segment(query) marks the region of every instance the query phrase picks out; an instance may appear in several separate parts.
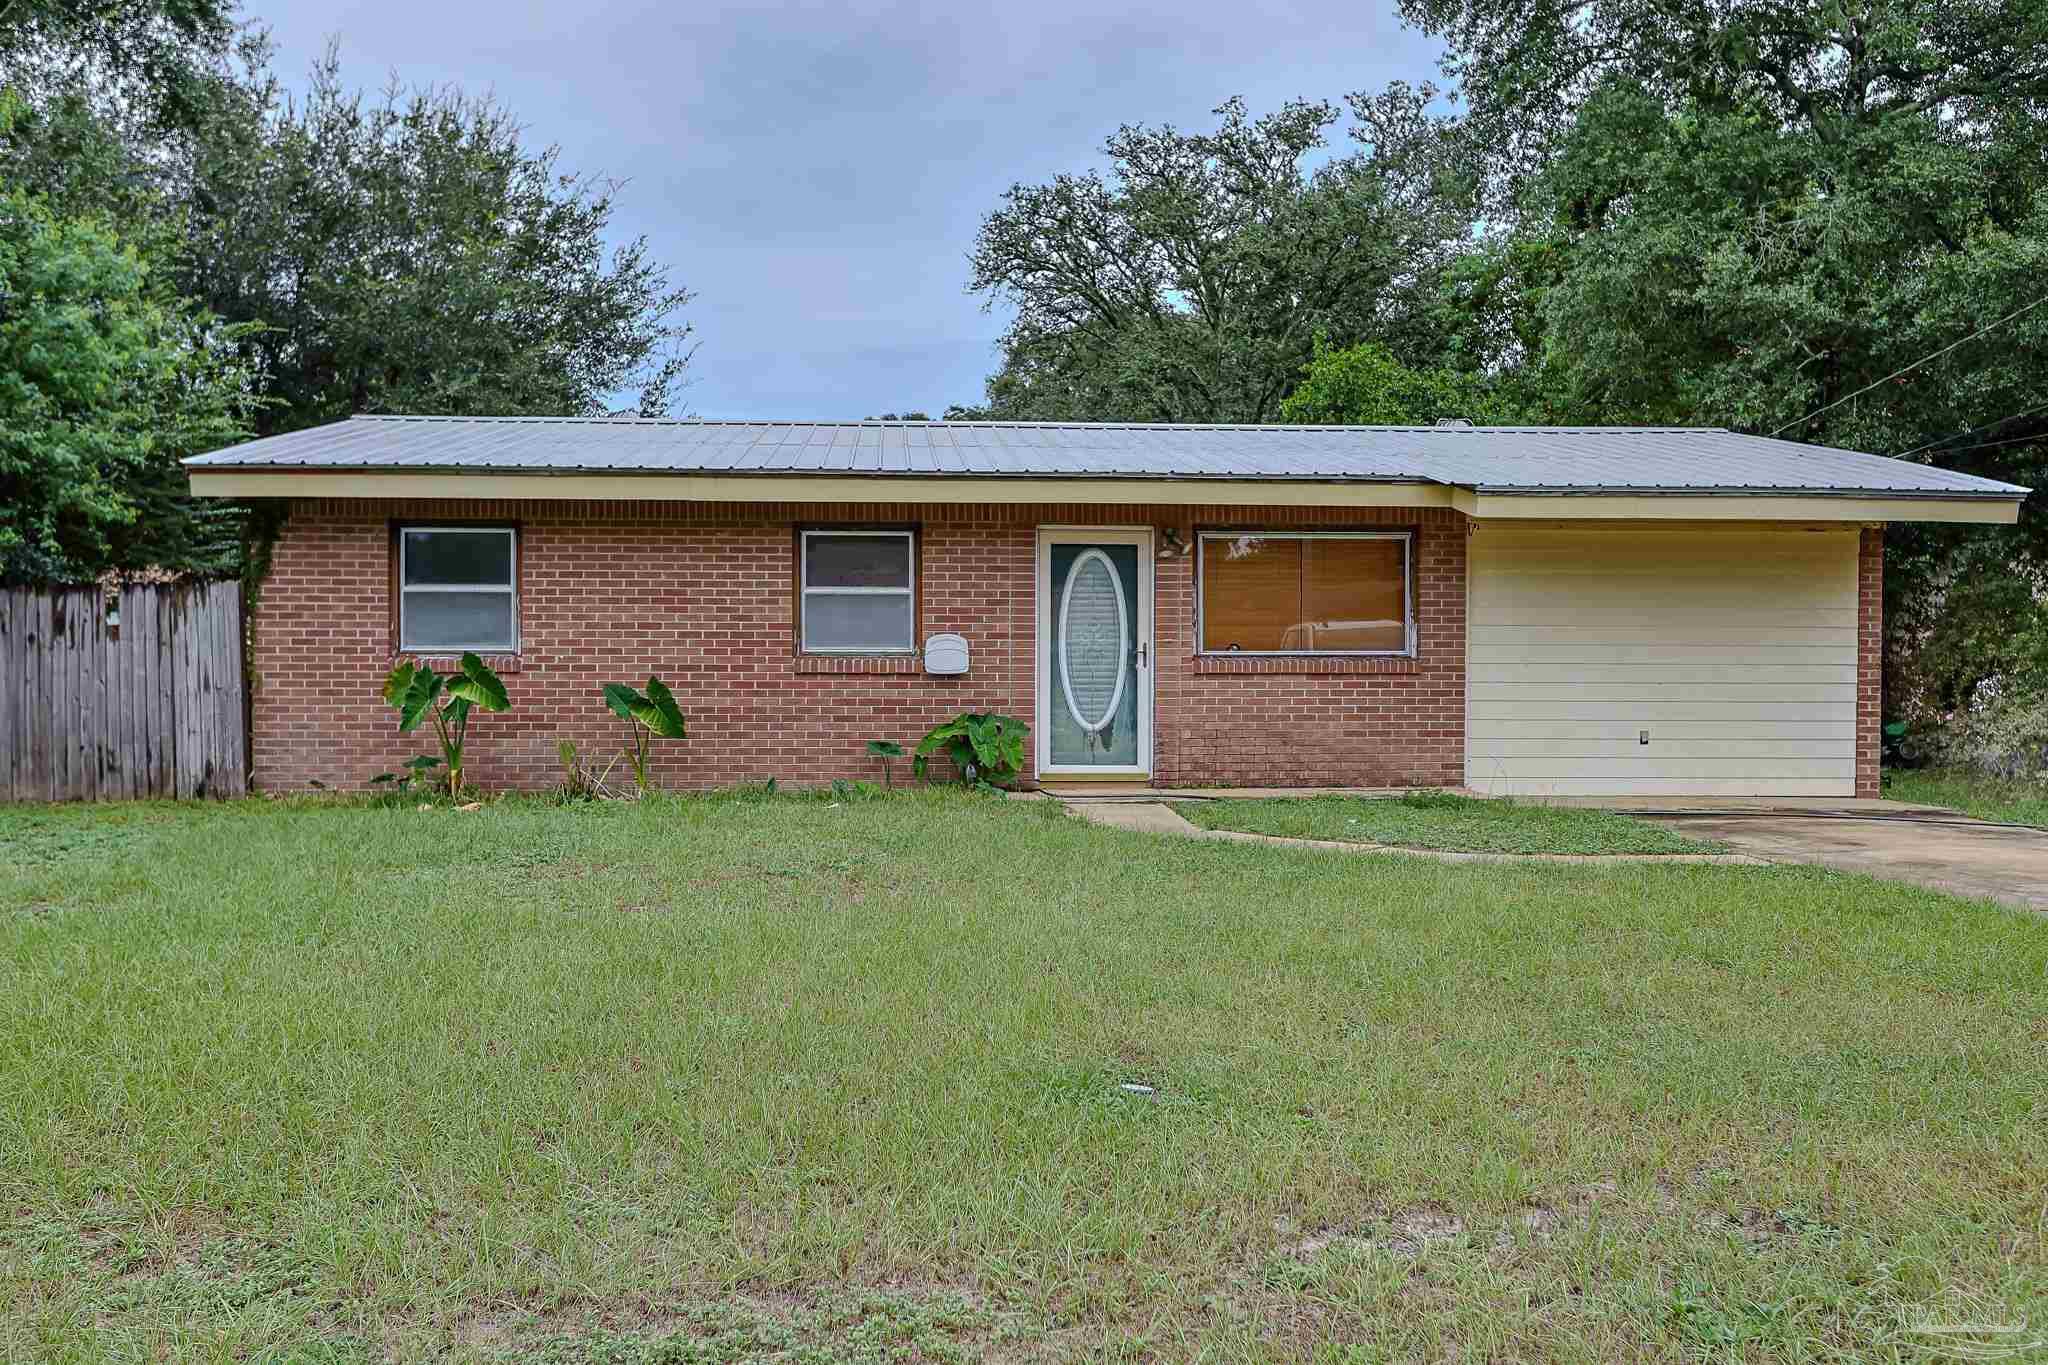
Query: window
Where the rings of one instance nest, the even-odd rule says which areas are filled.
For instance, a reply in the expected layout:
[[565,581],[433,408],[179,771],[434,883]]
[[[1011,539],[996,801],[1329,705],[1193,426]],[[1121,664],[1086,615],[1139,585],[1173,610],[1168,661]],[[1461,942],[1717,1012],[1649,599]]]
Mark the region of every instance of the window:
[[404,527],[399,532],[399,649],[408,652],[512,652],[518,648],[515,572],[516,532],[510,528]]
[[906,530],[873,531],[803,531],[800,549],[800,641],[804,653],[912,653],[915,648],[914,532]]
[[1200,537],[1200,630],[1203,653],[1294,654],[1402,654],[1414,652],[1410,582],[1411,536],[1408,532],[1322,533],[1204,532]]

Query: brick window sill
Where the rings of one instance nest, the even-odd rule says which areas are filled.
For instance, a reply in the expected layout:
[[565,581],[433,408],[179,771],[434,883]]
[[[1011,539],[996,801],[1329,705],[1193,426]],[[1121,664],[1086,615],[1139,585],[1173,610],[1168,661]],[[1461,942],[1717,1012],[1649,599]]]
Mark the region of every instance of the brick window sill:
[[922,661],[914,655],[900,656],[799,656],[794,659],[794,672],[799,675],[901,675],[922,673]]
[[1235,657],[1215,655],[1199,655],[1192,658],[1193,673],[1199,675],[1260,674],[1415,674],[1420,672],[1420,661],[1412,657]]
[[[438,654],[412,651],[393,653],[387,661],[387,668],[407,659],[430,665],[438,672],[447,673],[459,670],[461,653]],[[486,653],[479,656],[485,664],[499,674],[523,672],[522,656],[518,654],[500,654]]]

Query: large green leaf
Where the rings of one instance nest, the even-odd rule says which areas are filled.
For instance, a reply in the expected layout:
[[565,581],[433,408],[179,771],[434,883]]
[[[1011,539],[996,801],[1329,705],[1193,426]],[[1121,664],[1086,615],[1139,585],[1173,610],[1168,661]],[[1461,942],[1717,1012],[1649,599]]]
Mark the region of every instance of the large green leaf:
[[686,738],[686,724],[671,691],[658,677],[649,676],[646,695],[632,708],[632,714],[656,736],[675,739]]
[[948,742],[965,735],[968,716],[962,714],[934,728],[918,743],[915,752],[918,756],[928,756],[944,747]]
[[891,758],[904,756],[904,750],[898,742],[887,740],[871,740],[866,743],[866,752],[873,756]]
[[475,653],[465,653],[460,660],[460,673],[449,680],[448,689],[451,696],[464,699],[487,711],[500,712],[509,709],[509,697],[503,681]]
[[984,769],[992,769],[1001,766],[1000,728],[984,717],[977,715],[969,718],[967,725],[967,737],[978,765]]
[[405,698],[411,689],[418,667],[412,660],[401,660],[389,673],[383,685],[382,695],[387,704],[403,708]]
[[442,687],[442,679],[430,668],[422,666],[414,671],[406,691],[394,704],[400,708],[399,728],[401,733],[408,733],[417,727],[432,711],[434,702]]
[[1021,771],[1024,764],[1025,742],[1029,729],[1022,721],[1006,715],[992,714],[986,718],[996,737],[995,747],[1001,760],[994,767],[1011,772]]
[[634,705],[646,701],[632,685],[621,683],[608,683],[603,685],[603,697],[609,709],[620,718],[629,721],[634,719]]

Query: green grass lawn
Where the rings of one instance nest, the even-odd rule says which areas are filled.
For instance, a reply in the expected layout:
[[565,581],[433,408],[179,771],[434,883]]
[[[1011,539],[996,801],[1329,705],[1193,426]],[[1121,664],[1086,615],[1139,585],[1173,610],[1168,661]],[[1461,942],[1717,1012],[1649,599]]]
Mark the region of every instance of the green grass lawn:
[[1564,854],[1661,854],[1715,852],[1722,846],[1686,837],[1654,824],[1608,811],[1465,797],[1450,793],[1417,793],[1399,797],[1369,798],[1330,795],[1302,798],[1222,799],[1180,802],[1176,807],[1186,819],[1204,828],[1440,850]]
[[2048,827],[2048,784],[2001,780],[1957,771],[1886,769],[1883,775],[1883,795],[1889,799],[1948,807],[1985,820]]
[[0,810],[0,1359],[713,1361],[750,1359],[1925,1360],[1930,1326],[1964,1321],[2048,1334],[2048,919],[1815,869],[1676,865],[1465,865],[1130,835],[1085,824],[1055,805],[915,792],[877,800],[703,799],[567,807],[509,801],[473,814],[309,802]]

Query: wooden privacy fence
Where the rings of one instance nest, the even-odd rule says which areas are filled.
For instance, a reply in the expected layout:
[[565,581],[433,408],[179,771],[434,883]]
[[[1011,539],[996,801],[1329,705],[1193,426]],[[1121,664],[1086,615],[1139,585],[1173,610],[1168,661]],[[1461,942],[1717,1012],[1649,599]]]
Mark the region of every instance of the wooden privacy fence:
[[5,766],[0,771],[0,799],[47,800],[241,795],[247,786],[240,584],[229,582],[120,588],[0,589],[0,737],[5,743]]

